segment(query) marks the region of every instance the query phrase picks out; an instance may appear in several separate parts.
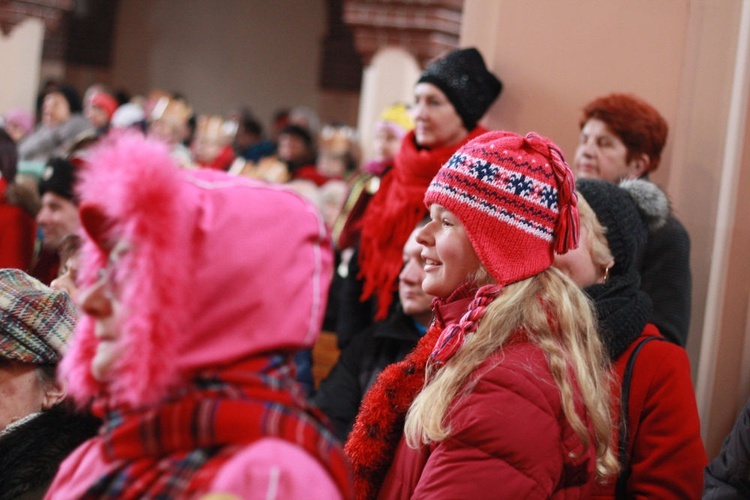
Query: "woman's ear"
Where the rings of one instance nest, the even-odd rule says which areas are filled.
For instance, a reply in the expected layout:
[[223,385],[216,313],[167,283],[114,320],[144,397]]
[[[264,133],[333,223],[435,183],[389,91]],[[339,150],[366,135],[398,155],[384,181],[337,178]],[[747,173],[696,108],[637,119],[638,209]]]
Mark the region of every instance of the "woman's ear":
[[607,263],[602,266],[603,271],[603,275],[600,279],[599,283],[606,283],[609,281],[610,275],[610,270],[611,270],[615,263],[614,258],[611,258]]
[[650,157],[644,153],[632,159],[628,163],[628,179],[636,179],[640,178],[647,173],[648,169],[650,165]]
[[48,384],[44,391],[44,394],[42,402],[42,410],[48,410],[63,401],[67,395],[67,384],[62,381],[56,380],[53,382]]

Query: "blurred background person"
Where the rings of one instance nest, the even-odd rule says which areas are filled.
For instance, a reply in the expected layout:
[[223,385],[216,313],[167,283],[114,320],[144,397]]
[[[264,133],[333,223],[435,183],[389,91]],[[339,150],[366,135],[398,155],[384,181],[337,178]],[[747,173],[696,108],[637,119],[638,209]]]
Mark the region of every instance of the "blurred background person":
[[2,126],[16,143],[20,141],[34,129],[34,117],[31,112],[20,108],[10,109],[3,117]]
[[36,219],[40,235],[40,245],[31,274],[45,284],[49,284],[58,274],[60,262],[58,251],[64,238],[70,234],[76,233],[80,227],[80,219],[74,189],[77,173],[75,164],[63,158],[56,157],[49,160],[40,180],[39,187],[39,193],[41,197],[41,207]]
[[82,113],[83,109],[81,99],[77,91],[73,87],[66,85],[57,85],[46,93],[43,98],[41,122],[37,128],[22,139],[18,145],[19,159],[23,161],[29,161],[45,163],[51,156],[64,156],[78,135],[90,128],[91,124]]
[[278,139],[277,152],[278,159],[286,164],[290,181],[302,180],[311,182],[319,188],[327,182],[328,178],[319,173],[316,166],[317,154],[313,137],[306,127],[295,124],[290,124],[280,131]]
[[248,162],[257,163],[263,158],[273,156],[276,150],[275,145],[269,140],[265,138],[260,121],[252,115],[248,113],[246,114],[241,114],[238,118],[236,131],[233,144],[236,154]]
[[194,168],[192,154],[183,142],[190,133],[189,122],[193,112],[191,107],[185,100],[176,98],[168,95],[164,95],[153,101],[151,109],[147,116],[147,135],[163,142],[169,146],[173,157],[182,168]]
[[77,301],[78,283],[78,270],[80,266],[82,240],[78,234],[70,234],[63,239],[58,252],[60,259],[60,267],[58,275],[50,284],[50,288],[66,292],[75,303]]
[[191,151],[193,158],[195,164],[200,167],[224,171],[228,170],[235,158],[235,153],[231,145],[231,139],[226,132],[225,121],[220,115],[201,115],[197,118],[195,134],[191,146]]
[[32,213],[25,209],[20,199],[23,194],[23,188],[16,184],[17,164],[17,153],[16,144],[12,138],[4,129],[0,128],[0,243],[0,268],[15,268],[27,271],[31,267],[36,237],[36,225]]
[[84,112],[90,123],[93,129],[91,133],[96,136],[101,136],[106,135],[110,127],[110,123],[115,112],[119,106],[117,99],[112,95],[103,90],[96,90],[87,96],[84,103]]

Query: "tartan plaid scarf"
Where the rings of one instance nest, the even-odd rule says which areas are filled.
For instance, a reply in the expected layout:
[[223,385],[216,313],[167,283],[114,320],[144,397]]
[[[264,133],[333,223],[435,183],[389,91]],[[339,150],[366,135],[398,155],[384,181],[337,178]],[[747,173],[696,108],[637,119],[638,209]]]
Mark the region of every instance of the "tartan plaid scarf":
[[185,498],[206,493],[217,472],[242,447],[264,437],[276,437],[298,445],[319,461],[329,472],[345,498],[352,496],[348,465],[340,445],[305,401],[301,391],[291,375],[291,359],[284,354],[262,358],[254,358],[215,372],[202,371],[193,386],[157,407],[141,410],[104,409],[104,403],[96,402],[95,411],[104,413],[105,424],[102,430],[104,453],[111,461],[123,461],[121,465],[100,478],[87,492],[84,498]]

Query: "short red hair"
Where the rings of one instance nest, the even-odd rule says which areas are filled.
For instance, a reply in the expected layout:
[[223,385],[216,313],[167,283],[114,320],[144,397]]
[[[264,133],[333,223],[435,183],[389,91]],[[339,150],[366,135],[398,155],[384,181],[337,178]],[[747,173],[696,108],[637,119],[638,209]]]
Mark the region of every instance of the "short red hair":
[[650,162],[647,168],[646,173],[655,170],[659,165],[660,157],[668,136],[668,126],[666,121],[654,107],[634,95],[614,93],[606,96],[600,97],[592,101],[583,108],[583,113],[579,123],[581,130],[591,118],[601,120],[616,134],[628,149],[628,161],[643,154],[648,155]]

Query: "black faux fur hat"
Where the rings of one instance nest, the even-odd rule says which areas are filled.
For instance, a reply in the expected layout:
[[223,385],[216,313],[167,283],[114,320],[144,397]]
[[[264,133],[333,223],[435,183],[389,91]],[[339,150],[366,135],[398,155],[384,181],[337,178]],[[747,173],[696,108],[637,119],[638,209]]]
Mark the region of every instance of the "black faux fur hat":
[[503,84],[494,74],[487,69],[483,57],[476,48],[466,48],[451,52],[429,65],[421,75],[418,83],[430,83],[436,86],[444,93],[453,106],[468,131],[473,130],[479,121],[502,91]]

